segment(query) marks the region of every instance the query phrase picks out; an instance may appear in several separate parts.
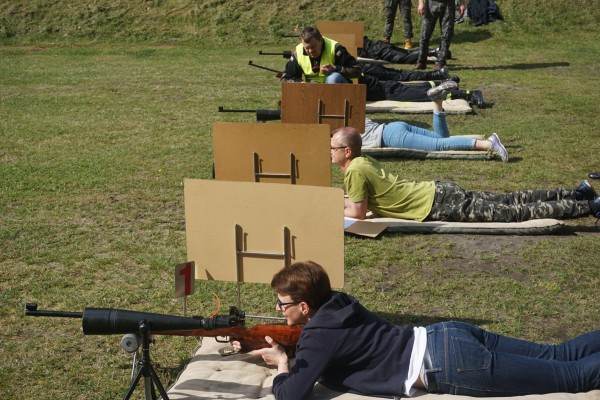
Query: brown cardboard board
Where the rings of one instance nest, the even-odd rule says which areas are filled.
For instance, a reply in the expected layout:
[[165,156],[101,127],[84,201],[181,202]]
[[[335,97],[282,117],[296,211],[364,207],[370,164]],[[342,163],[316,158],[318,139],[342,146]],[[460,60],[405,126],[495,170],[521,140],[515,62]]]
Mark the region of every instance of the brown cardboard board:
[[[348,126],[352,126],[360,132],[364,132],[365,127],[366,93],[366,86],[362,84],[329,84],[282,82],[282,94],[281,111],[283,123],[310,123],[314,124],[323,123],[330,125],[331,131],[344,126],[344,119],[327,117],[328,115],[344,116],[346,100],[348,104]],[[321,115],[326,115],[319,121],[319,101],[322,105]]]
[[[328,273],[333,287],[340,288],[344,285],[343,191],[339,188],[261,183],[184,179],[187,260],[196,262],[196,279],[211,279],[237,282],[235,224],[243,228],[245,247],[247,251],[266,252],[283,252],[283,229],[287,226],[291,235],[291,261],[312,260],[322,265]],[[243,260],[242,282],[269,283],[274,273],[283,267],[283,261],[279,259],[249,258]]]
[[383,232],[388,228],[388,224],[381,222],[373,222],[362,220],[345,219],[345,227],[344,231],[347,233],[371,238],[376,238]]
[[[215,178],[219,180],[259,182],[268,183],[290,183],[319,186],[331,186],[330,132],[327,124],[298,124],[232,123],[218,122],[213,125],[213,153],[215,169]],[[291,158],[293,154],[295,169],[295,178],[293,183],[291,177],[272,177],[256,176],[254,172],[255,157],[254,152],[258,157],[258,168],[263,173],[276,173],[291,175]]]
[[359,44],[356,42],[355,35],[351,33],[344,33],[336,32],[334,33],[323,35],[333,40],[338,42],[345,47],[352,56],[356,58],[358,55],[357,49]]
[[321,20],[316,22],[316,26],[323,35],[338,41],[347,48],[344,38],[336,38],[335,34],[344,34],[351,35],[354,40],[354,47],[363,48],[364,27],[364,23],[359,21],[339,21]]

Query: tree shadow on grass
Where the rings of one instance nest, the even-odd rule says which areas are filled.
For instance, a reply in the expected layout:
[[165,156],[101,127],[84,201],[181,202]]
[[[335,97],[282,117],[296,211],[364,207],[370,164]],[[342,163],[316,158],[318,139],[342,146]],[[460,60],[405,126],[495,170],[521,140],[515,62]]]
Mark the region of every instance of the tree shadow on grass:
[[375,311],[375,314],[381,318],[392,323],[400,325],[414,325],[425,326],[440,322],[457,320],[477,325],[487,324],[495,321],[490,320],[467,318],[453,318],[441,316],[432,316],[409,314],[382,312]]
[[455,32],[455,33],[452,39],[452,43],[474,43],[486,40],[491,38],[493,36],[489,30],[478,30],[476,31],[465,31]]
[[508,70],[512,69],[517,70],[525,70],[538,69],[560,67],[569,67],[571,63],[567,62],[550,62],[546,63],[518,63],[505,65],[485,66],[472,66],[456,65],[452,66],[452,71],[467,70],[479,71],[494,70]]

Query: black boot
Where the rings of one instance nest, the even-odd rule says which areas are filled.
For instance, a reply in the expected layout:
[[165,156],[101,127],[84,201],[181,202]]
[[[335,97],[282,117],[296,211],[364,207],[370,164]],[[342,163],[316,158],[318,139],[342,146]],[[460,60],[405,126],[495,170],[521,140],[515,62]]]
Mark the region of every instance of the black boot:
[[594,200],[589,201],[590,210],[590,214],[598,219],[600,219],[600,197],[596,197]]
[[574,191],[575,192],[574,197],[577,200],[586,200],[590,201],[596,199],[597,195],[595,191],[591,185],[587,180],[583,180]]

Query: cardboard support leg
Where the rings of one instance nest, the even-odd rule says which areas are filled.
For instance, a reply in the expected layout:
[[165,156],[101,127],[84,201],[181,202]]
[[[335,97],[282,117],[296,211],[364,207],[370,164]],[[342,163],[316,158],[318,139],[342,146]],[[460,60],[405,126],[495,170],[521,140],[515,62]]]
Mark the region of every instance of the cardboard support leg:
[[295,155],[292,153],[290,153],[290,174],[283,173],[265,172],[260,171],[262,170],[260,160],[258,153],[254,152],[253,155],[253,160],[254,178],[255,182],[260,182],[260,177],[273,178],[290,178],[290,184],[296,184],[297,172],[297,163]]
[[330,114],[323,114],[323,101],[319,98],[318,103],[317,115],[318,123],[321,124],[324,118],[337,119],[344,119],[344,127],[348,126],[350,115],[349,116],[350,108],[350,104],[348,99],[344,100],[344,115]]
[[238,308],[241,308],[241,301],[240,284],[244,281],[243,268],[243,261],[245,257],[276,259],[283,259],[285,267],[291,265],[291,259],[292,255],[291,246],[291,237],[290,228],[283,226],[283,252],[265,251],[247,251],[245,243],[244,230],[240,225],[236,224],[235,229],[236,258],[237,280],[237,286]]

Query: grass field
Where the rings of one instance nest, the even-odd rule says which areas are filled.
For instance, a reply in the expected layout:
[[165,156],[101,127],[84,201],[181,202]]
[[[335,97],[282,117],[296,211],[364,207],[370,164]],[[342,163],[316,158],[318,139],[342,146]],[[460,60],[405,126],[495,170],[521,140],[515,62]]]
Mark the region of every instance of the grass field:
[[[130,360],[119,348],[119,336],[82,336],[79,321],[23,317],[23,303],[36,300],[42,308],[78,311],[87,306],[182,314],[182,304],[172,298],[172,266],[186,260],[182,178],[208,178],[211,174],[211,123],[221,120],[251,121],[251,115],[217,115],[217,106],[275,108],[280,91],[277,80],[245,65],[260,50],[279,50],[293,46],[293,39],[271,46],[198,46],[186,44],[139,42],[6,42],[0,49],[0,396],[4,399],[112,399],[123,395],[128,384]],[[426,323],[447,319],[469,320],[499,332],[539,341],[558,341],[600,326],[600,236],[591,217],[568,222],[577,232],[563,236],[527,237],[435,235],[387,235],[379,240],[345,238],[346,289],[369,307],[396,322]],[[506,190],[535,187],[575,186],[590,170],[600,170],[597,72],[600,67],[600,47],[594,31],[568,31],[568,46],[558,46],[566,35],[553,32],[512,32],[499,25],[478,28],[458,26],[450,69],[460,75],[464,88],[481,88],[494,107],[469,116],[450,116],[449,123],[453,133],[487,134],[496,130],[506,143],[513,160],[507,164],[494,161],[387,161],[387,168],[411,179],[453,180],[471,189]],[[198,341],[190,339],[158,337],[152,352],[164,384],[172,383]],[[188,304],[193,314],[205,315],[212,310],[212,294],[218,293],[223,304],[234,304],[233,284],[202,281]],[[248,312],[273,313],[274,296],[266,286],[247,284],[242,288]],[[430,116],[407,116],[406,121],[430,124]],[[259,61],[277,68],[284,60],[274,57]],[[341,175],[335,169],[333,185],[341,186]]]

